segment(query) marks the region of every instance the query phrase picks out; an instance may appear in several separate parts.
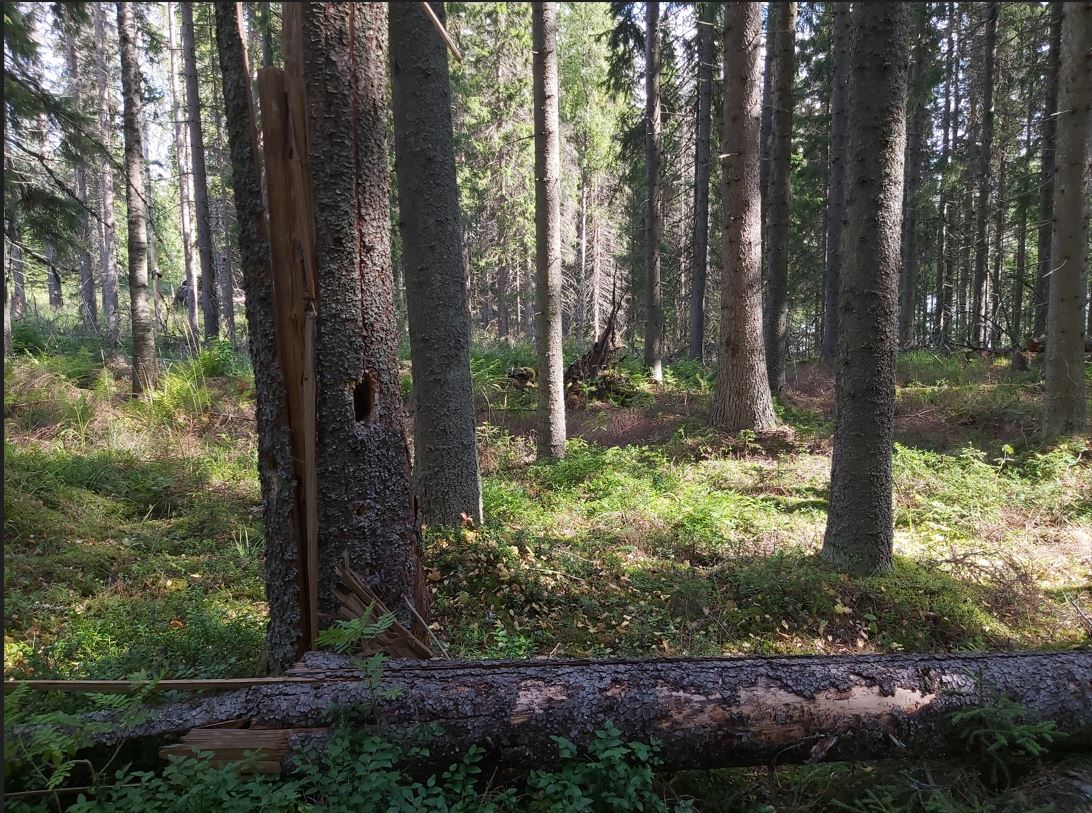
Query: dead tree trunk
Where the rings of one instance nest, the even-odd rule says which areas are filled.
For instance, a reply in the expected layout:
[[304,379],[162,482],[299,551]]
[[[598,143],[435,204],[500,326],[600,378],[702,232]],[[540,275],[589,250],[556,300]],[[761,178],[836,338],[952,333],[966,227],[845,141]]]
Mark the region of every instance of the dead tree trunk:
[[411,735],[435,724],[440,732],[429,743],[429,762],[446,766],[475,744],[485,747],[492,762],[523,769],[558,761],[554,736],[565,736],[583,750],[608,720],[633,742],[657,738],[666,770],[798,762],[874,759],[941,753],[954,746],[947,720],[953,710],[992,703],[1000,696],[1015,701],[1068,733],[1071,747],[1092,745],[1092,652],[713,658],[598,661],[446,662],[388,661],[378,688],[349,666],[345,657],[311,652],[282,679],[251,681],[243,688],[154,708],[136,725],[106,729],[95,736],[104,744],[136,737],[172,735],[230,720],[250,720],[251,730],[234,729],[235,748],[276,731],[288,742],[322,735],[330,707],[361,709],[352,724],[377,727],[385,736]]

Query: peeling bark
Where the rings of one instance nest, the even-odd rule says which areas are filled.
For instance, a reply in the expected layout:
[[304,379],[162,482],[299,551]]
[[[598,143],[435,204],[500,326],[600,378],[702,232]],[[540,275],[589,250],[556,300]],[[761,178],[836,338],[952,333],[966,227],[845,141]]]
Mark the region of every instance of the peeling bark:
[[[944,730],[948,712],[1006,697],[1055,722],[1075,748],[1092,742],[1092,652],[934,655],[905,655],[524,662],[389,661],[377,688],[353,671],[344,657],[312,652],[289,675],[313,678],[314,683],[271,683],[151,709],[140,724],[97,735],[104,744],[138,736],[172,735],[226,720],[249,718],[252,728],[297,729],[324,726],[330,707],[358,708],[352,724],[375,727],[385,736],[411,735],[432,724],[441,732],[429,744],[431,762],[445,766],[476,744],[485,747],[491,761],[516,768],[536,767],[557,760],[553,736],[565,736],[584,749],[604,723],[613,722],[627,741],[658,739],[665,770],[805,762],[818,744],[830,745],[820,758],[829,761],[941,754],[952,742]],[[295,738],[313,736],[313,732],[297,732]]]

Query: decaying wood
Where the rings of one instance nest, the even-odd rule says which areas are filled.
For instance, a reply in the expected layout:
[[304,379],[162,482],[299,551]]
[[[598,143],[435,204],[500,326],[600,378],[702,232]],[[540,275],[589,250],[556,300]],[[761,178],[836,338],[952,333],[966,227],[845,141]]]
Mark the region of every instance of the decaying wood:
[[564,374],[564,384],[567,392],[576,385],[593,381],[597,378],[616,361],[623,347],[622,341],[617,328],[617,317],[621,303],[616,299],[601,334],[587,351],[569,365]]
[[[343,621],[362,618],[365,623],[373,623],[381,617],[390,613],[388,609],[374,592],[370,590],[353,570],[346,552],[341,565],[335,570],[340,580],[334,591],[341,605],[339,616]],[[398,658],[420,658],[427,659],[435,657],[434,653],[413,634],[395,619],[387,630],[374,638],[363,642],[362,648],[365,655],[379,651]]]
[[258,72],[267,189],[274,298],[273,311],[279,363],[284,375],[296,478],[296,513],[302,613],[301,643],[308,649],[316,645],[318,621],[317,487],[316,483],[314,338],[317,291],[313,208],[309,175],[306,164],[306,131],[298,77],[288,78],[280,68],[264,68]]
[[[552,736],[565,736],[582,748],[609,721],[630,741],[658,740],[665,769],[799,762],[814,759],[814,746],[824,760],[877,759],[942,751],[952,743],[946,732],[948,712],[1006,697],[1057,723],[1073,747],[1092,746],[1092,652],[716,658],[596,661],[526,661],[516,662],[390,661],[377,687],[355,671],[345,657],[311,652],[281,681],[153,708],[139,724],[95,735],[104,744],[141,736],[175,735],[226,720],[249,718],[252,728],[313,729],[323,725],[332,706],[350,710],[357,724],[391,737],[419,735],[422,726],[436,725],[440,732],[429,744],[430,760],[446,766],[473,744],[483,745],[494,762],[515,768],[544,765],[558,754]],[[110,720],[109,713],[100,712],[95,719]]]

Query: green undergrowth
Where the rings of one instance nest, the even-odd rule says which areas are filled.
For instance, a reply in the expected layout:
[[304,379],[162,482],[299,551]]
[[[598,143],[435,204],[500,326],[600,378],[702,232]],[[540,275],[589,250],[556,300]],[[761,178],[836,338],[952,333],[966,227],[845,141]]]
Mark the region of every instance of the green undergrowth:
[[[530,346],[476,349],[472,358],[486,519],[481,528],[427,528],[425,568],[432,591],[433,632],[452,656],[480,658],[874,652],[1070,648],[1090,641],[1076,608],[1092,606],[1087,558],[1092,547],[1092,465],[1087,436],[1044,445],[1037,439],[1041,392],[1036,373],[1013,373],[1005,361],[916,353],[900,357],[894,464],[896,558],[893,572],[866,578],[843,577],[820,559],[829,479],[833,383],[817,365],[801,365],[777,412],[791,432],[723,436],[707,425],[713,372],[692,360],[666,364],[663,384],[650,382],[634,356],[621,359],[606,390],[571,398],[568,455],[556,463],[534,461],[534,388],[520,385],[509,373],[535,365]],[[76,333],[16,327],[16,356],[5,363],[5,667],[9,677],[119,678],[139,672],[149,677],[240,676],[260,673],[265,606],[251,374],[246,360],[224,343],[166,363],[159,387],[145,400],[130,399],[127,364]],[[919,765],[895,765],[873,770],[854,766],[808,766],[767,772],[699,772],[652,780],[656,796],[670,806],[694,795],[701,810],[828,810],[838,799],[860,812],[1005,810],[1002,796],[973,774],[923,776]],[[304,791],[191,764],[139,780],[152,800],[202,770],[201,786],[240,788],[275,811]],[[909,799],[906,787],[933,788]],[[148,801],[146,809],[178,809]]]

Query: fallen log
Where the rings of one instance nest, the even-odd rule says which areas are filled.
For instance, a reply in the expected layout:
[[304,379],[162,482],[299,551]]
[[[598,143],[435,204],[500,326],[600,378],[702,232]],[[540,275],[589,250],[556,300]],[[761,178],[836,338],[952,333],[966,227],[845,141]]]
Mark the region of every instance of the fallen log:
[[[163,737],[230,721],[247,720],[252,730],[285,729],[292,745],[320,734],[335,707],[355,725],[395,738],[420,732],[422,726],[438,725],[439,733],[428,744],[434,765],[448,765],[474,743],[485,747],[490,761],[517,769],[548,764],[558,753],[551,736],[565,736],[582,749],[609,720],[631,741],[658,740],[665,769],[886,758],[939,753],[952,744],[946,733],[950,711],[1009,698],[1041,717],[1055,721],[1073,747],[1092,746],[1092,650],[1060,653],[684,658],[645,660],[477,662],[389,660],[377,685],[352,667],[346,657],[310,652],[280,681],[261,682],[243,689],[152,707],[139,723],[96,733],[96,741],[105,745],[136,737]],[[245,734],[232,733],[232,749],[245,749]],[[108,712],[91,715],[101,722],[110,720]]]

